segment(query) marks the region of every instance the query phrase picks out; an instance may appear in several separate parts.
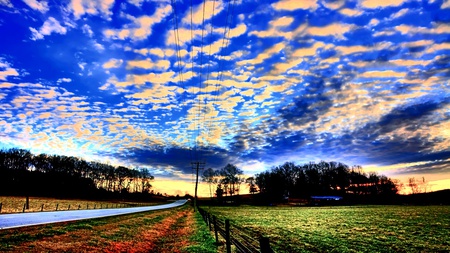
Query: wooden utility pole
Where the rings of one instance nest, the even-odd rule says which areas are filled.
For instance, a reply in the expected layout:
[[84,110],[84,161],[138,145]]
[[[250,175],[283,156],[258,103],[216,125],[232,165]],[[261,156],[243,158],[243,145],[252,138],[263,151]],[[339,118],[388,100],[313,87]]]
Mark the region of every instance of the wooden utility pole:
[[196,174],[196,178],[195,189],[194,206],[194,210],[197,210],[197,196],[198,182],[199,170],[204,168],[199,166],[202,166],[206,164],[203,162],[191,162],[191,165],[194,167],[195,164]]

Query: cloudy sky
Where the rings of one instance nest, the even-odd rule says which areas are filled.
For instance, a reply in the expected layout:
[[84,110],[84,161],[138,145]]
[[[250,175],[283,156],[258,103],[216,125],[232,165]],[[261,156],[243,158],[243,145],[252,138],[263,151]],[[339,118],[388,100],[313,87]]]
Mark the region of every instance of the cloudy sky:
[[152,169],[157,189],[171,193],[176,189],[192,192],[192,161],[205,161],[206,167],[221,168],[227,163],[233,163],[250,175],[288,161],[299,163],[324,160],[363,166],[366,171],[374,171],[405,181],[409,177],[425,177],[435,191],[450,186],[450,0],[362,0],[358,1],[334,0],[204,0],[74,0],[68,1],[0,0],[0,148],[25,148],[34,153],[64,154],[118,165],[148,167]]

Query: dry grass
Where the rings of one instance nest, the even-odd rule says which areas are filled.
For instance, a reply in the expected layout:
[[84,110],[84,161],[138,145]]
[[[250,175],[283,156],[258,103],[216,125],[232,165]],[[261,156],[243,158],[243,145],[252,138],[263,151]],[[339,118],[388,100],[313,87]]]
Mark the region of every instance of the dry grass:
[[[128,202],[97,201],[82,200],[76,199],[71,200],[63,199],[46,198],[38,197],[29,197],[29,209],[24,211],[27,212],[52,211],[55,211],[58,206],[58,210],[75,210],[108,208],[125,207],[138,203]],[[25,197],[6,196],[0,196],[0,203],[2,203],[1,213],[16,213],[23,212],[24,206],[26,201]],[[158,203],[145,203],[145,205],[153,205]]]
[[193,209],[186,205],[178,208],[113,217],[80,221],[5,230],[0,231],[0,251],[21,252],[141,252],[193,252],[188,248],[199,243],[191,239],[196,232],[197,227]]

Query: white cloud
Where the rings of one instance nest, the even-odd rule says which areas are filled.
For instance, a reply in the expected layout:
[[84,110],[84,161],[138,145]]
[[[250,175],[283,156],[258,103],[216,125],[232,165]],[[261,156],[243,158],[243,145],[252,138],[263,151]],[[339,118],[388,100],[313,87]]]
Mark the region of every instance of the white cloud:
[[10,1],[8,0],[0,0],[0,5],[6,6],[11,8],[14,7]]
[[46,1],[39,1],[39,2],[35,0],[23,0],[23,2],[29,6],[29,7],[42,13],[46,13],[49,9],[48,4]]
[[64,34],[66,34],[67,30],[65,27],[61,26],[61,25],[55,18],[51,17],[49,17],[49,19],[45,21],[43,25],[39,30],[39,31],[34,28],[31,27],[29,28],[32,33],[32,35],[31,39],[34,40],[39,40],[44,38],[44,36],[49,35],[53,33]]
[[363,12],[359,10],[346,8],[344,9],[339,10],[339,13],[343,15],[352,17],[361,15]]
[[85,23],[82,27],[82,29],[83,33],[88,35],[88,36],[92,38],[93,34],[93,32],[90,26],[86,24]]
[[444,0],[441,6],[441,10],[442,9],[450,8],[450,0]]
[[120,29],[108,29],[104,31],[104,35],[110,38],[123,40],[129,38],[136,40],[141,40],[145,39],[152,34],[152,29],[153,25],[159,23],[173,11],[171,5],[167,4],[167,5],[159,7],[152,16],[146,16],[146,15],[139,17],[134,20],[134,27],[128,28],[131,25],[127,25],[126,28]]
[[72,81],[72,79],[70,78],[61,78],[57,80],[57,83],[64,83],[62,82],[68,83]]
[[390,16],[389,19],[396,19],[405,15],[408,11],[408,10],[409,9],[406,8],[402,9],[395,13]]
[[0,58],[0,80],[8,80],[6,79],[10,76],[19,76],[19,74],[17,70],[11,67],[9,63],[5,61],[4,62],[2,58]]
[[94,48],[98,51],[104,51],[105,50],[104,46],[96,42],[94,42]]
[[77,19],[86,14],[93,15],[98,15],[100,14],[109,18],[112,14],[111,10],[114,5],[114,0],[72,0],[69,6],[70,6],[75,17]]
[[121,66],[123,62],[123,60],[119,59],[113,59],[115,58],[111,59],[107,62],[102,65],[103,68],[108,69],[113,68],[117,68]]
[[141,6],[144,1],[145,0],[128,0],[129,3],[134,5],[138,7],[142,7]]
[[371,9],[379,8],[394,7],[402,5],[406,0],[387,0],[389,1],[381,0],[364,0],[361,2],[361,6],[364,8]]
[[299,9],[305,9],[303,10],[310,9],[314,10],[317,8],[317,4],[316,0],[282,0],[278,2],[271,5],[276,10],[286,10],[291,11]]
[[[220,13],[224,8],[222,1],[212,0],[205,0],[205,2],[197,6],[193,9],[192,22],[192,23],[197,24],[202,24],[203,20],[207,21],[208,20],[212,18],[213,14],[216,15]],[[186,16],[183,18],[182,22],[186,24],[190,24],[191,22],[191,13],[192,12],[188,11]],[[205,10],[204,12],[202,11]]]

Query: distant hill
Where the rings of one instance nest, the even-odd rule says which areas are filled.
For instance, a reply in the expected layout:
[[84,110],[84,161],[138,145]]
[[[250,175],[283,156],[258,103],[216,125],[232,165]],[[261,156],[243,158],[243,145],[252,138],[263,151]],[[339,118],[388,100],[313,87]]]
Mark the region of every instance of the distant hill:
[[450,205],[450,189],[445,189],[447,190],[434,191],[436,192],[423,193],[407,195],[400,195],[399,198],[401,202],[407,204],[428,205]]

